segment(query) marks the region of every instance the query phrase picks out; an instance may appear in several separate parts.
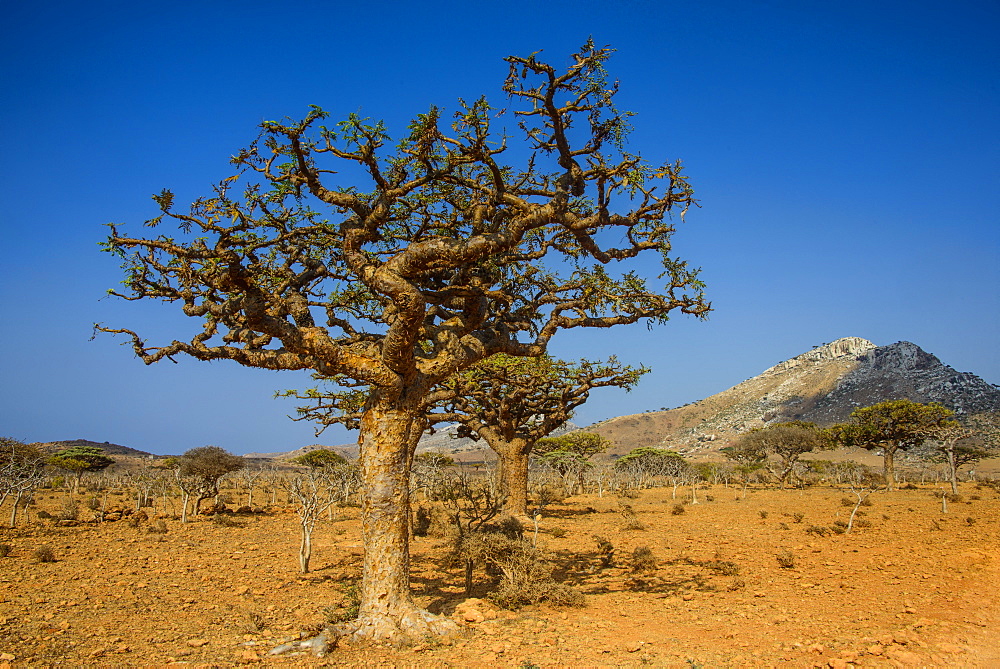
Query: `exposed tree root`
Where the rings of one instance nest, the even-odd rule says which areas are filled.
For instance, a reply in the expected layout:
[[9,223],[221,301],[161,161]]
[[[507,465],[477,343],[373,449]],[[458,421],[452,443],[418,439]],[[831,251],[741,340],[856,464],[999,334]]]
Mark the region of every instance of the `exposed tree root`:
[[300,655],[311,653],[318,657],[323,657],[338,644],[345,641],[351,643],[386,643],[398,647],[402,647],[423,642],[429,637],[444,637],[458,634],[461,630],[460,626],[448,618],[415,607],[398,618],[383,614],[370,615],[359,619],[334,625],[324,630],[320,635],[304,640],[283,644],[269,651],[268,655]]

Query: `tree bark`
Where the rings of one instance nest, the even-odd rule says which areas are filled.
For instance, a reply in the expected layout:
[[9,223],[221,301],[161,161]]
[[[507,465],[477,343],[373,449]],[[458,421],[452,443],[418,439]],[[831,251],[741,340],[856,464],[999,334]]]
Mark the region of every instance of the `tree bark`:
[[955,455],[954,448],[950,448],[947,452],[947,456],[949,468],[949,475],[952,493],[958,495],[957,478],[957,469],[958,469]]
[[364,489],[362,497],[362,528],[365,548],[359,616],[355,624],[344,630],[358,637],[398,642],[421,637],[425,634],[444,634],[456,629],[454,623],[418,608],[412,600],[409,584],[409,485],[411,457],[411,430],[419,429],[416,408],[395,406],[377,397],[377,392],[366,410],[361,425],[360,450]]
[[891,491],[895,489],[894,459],[895,447],[885,447],[883,459],[884,461],[884,474],[886,481],[887,490]]
[[527,496],[530,450],[517,442],[512,442],[505,445],[491,445],[497,454],[500,465],[499,473],[501,490],[505,497],[504,510],[507,515],[516,516],[527,516]]
[[308,573],[311,558],[312,540],[312,527],[306,522],[302,522],[302,533],[300,549],[300,569],[302,573]]

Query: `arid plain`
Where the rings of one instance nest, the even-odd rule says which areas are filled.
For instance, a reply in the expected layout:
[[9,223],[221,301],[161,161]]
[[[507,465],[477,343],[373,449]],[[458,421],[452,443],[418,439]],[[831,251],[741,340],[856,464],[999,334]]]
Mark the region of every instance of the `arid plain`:
[[[446,537],[414,537],[412,579],[418,601],[433,611],[458,618],[464,630],[460,636],[400,649],[339,645],[325,657],[267,655],[271,649],[292,639],[313,635],[345,605],[350,584],[359,578],[362,548],[358,508],[338,508],[316,528],[312,573],[298,573],[298,524],[292,508],[279,506],[223,524],[201,517],[184,525],[173,517],[163,518],[166,533],[150,532],[158,518],[62,526],[36,517],[38,509],[56,511],[66,494],[42,490],[28,524],[0,530],[0,542],[11,546],[0,567],[0,662],[14,666],[155,666],[181,662],[204,666],[252,665],[503,666],[823,667],[942,666],[1000,666],[1000,561],[1000,493],[990,485],[966,483],[944,512],[938,484],[874,494],[851,533],[829,531],[850,514],[843,489],[824,486],[784,490],[703,485],[692,505],[690,489],[652,488],[633,498],[575,496],[546,508],[536,533],[557,578],[585,593],[586,605],[570,609],[543,604],[505,612],[488,603],[489,579],[477,570],[473,602],[466,602],[462,566],[452,563]],[[638,548],[649,547],[655,562],[640,572],[633,556]],[[36,550],[50,546],[56,562],[38,562]],[[597,536],[607,540],[615,551],[599,550]]]

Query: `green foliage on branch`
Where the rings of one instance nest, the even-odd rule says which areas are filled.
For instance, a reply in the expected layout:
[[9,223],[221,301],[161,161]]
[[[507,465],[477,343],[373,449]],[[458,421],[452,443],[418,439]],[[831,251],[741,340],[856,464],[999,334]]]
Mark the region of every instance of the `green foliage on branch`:
[[347,460],[341,455],[329,449],[316,449],[292,458],[291,462],[313,468],[333,467],[332,466],[347,464]]
[[618,459],[615,463],[615,468],[619,470],[638,469],[650,475],[658,475],[669,470],[679,468],[685,468],[689,465],[682,456],[674,451],[653,447],[640,447],[632,450],[627,454]]
[[115,461],[106,455],[102,448],[78,445],[58,452],[47,459],[47,463],[58,468],[75,473],[79,476],[82,472],[100,471],[112,465]]

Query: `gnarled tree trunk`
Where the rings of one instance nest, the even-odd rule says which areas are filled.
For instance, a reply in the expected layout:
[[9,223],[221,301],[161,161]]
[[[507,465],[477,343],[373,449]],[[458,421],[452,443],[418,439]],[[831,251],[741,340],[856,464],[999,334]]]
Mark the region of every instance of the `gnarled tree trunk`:
[[504,509],[505,513],[512,516],[527,516],[527,501],[528,473],[530,454],[530,444],[521,439],[502,444],[491,444],[492,449],[497,453],[500,466],[499,472],[501,493],[505,496]]
[[454,623],[418,608],[412,599],[409,584],[409,557],[408,534],[410,465],[412,460],[410,451],[417,439],[411,439],[411,431],[421,429],[416,408],[395,406],[377,398],[369,404],[362,421],[359,444],[364,487],[362,498],[362,527],[365,549],[360,603],[358,620],[345,631],[361,637],[394,641],[419,638],[426,633],[444,634],[457,628]]

